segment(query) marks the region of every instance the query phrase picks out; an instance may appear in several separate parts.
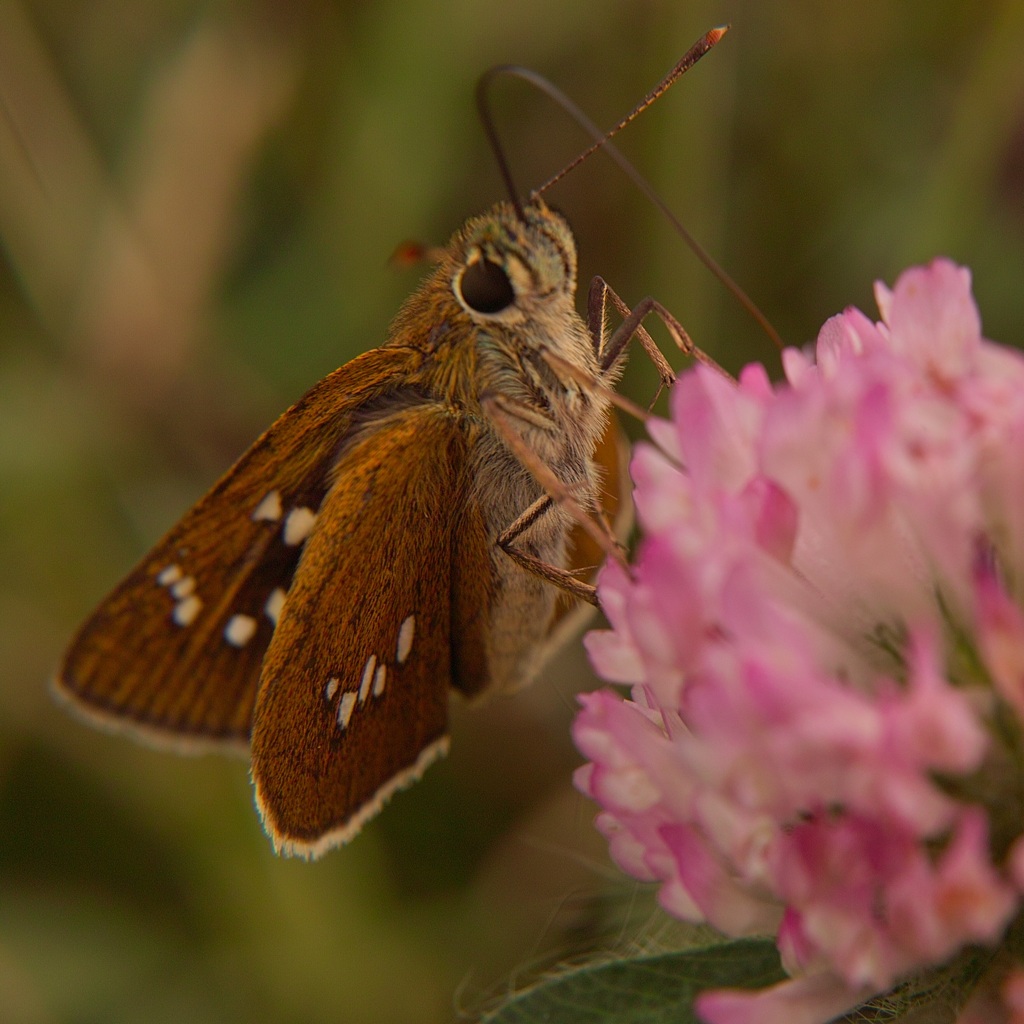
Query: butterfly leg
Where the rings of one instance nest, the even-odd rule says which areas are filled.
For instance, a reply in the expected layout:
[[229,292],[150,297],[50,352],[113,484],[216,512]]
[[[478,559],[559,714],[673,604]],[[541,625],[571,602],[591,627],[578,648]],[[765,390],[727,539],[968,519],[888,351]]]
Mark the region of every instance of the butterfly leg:
[[[653,339],[642,324],[643,315],[636,317],[633,311],[601,276],[595,276],[590,283],[587,305],[587,322],[595,353],[603,372],[607,374],[621,368],[627,344],[635,336],[657,371],[661,383],[652,403],[656,400],[662,389],[672,384],[675,379],[675,374]],[[624,319],[609,339],[607,327],[607,317],[609,301]],[[684,330],[683,335],[690,341]]]
[[[675,382],[675,375],[660,349],[643,325],[643,320],[653,313],[661,319],[679,349],[685,354],[727,376],[727,372],[695,345],[684,327],[662,304],[652,297],[645,297],[632,309],[601,277],[597,276],[591,282],[588,298],[588,328],[602,376],[594,379],[554,352],[545,350],[541,355],[558,373],[575,379],[585,386],[603,390],[611,403],[639,421],[646,421],[662,390]],[[660,385],[646,410],[617,392],[614,386],[624,362],[628,344],[633,338],[637,339],[654,366],[660,378]],[[609,302],[624,319],[610,335],[606,323]]]
[[515,542],[528,528],[555,506],[555,500],[549,495],[544,495],[536,501],[498,536],[496,544],[520,567],[552,584],[570,595],[597,607],[596,587],[579,579],[568,570],[549,564],[516,546]]
[[524,418],[534,425],[536,413],[501,395],[495,394],[481,398],[481,404],[489,420],[510,449],[547,492],[514,520],[498,537],[496,543],[511,558],[524,569],[550,582],[564,591],[591,604],[596,604],[595,588],[578,579],[574,574],[560,567],[551,565],[520,548],[516,542],[526,530],[557,505],[567,508],[574,519],[606,554],[621,560],[622,555],[615,538],[604,522],[597,523],[578,500],[573,488],[562,481],[524,439],[515,424]]
[[[661,381],[661,389],[674,383],[675,375],[657,345],[643,326],[644,319],[653,313],[662,321],[676,345],[684,354],[723,373],[722,368],[695,345],[684,327],[666,307],[653,297],[645,297],[632,309],[601,276],[596,276],[591,283],[588,298],[588,325],[601,369],[605,374],[614,373],[621,364],[628,344],[635,336],[654,365]],[[609,337],[606,330],[606,314],[609,301],[624,319]]]

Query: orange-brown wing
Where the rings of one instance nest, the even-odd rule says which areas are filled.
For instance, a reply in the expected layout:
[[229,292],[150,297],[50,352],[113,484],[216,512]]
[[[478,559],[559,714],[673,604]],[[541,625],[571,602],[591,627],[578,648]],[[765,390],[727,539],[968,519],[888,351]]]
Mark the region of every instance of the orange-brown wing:
[[[611,411],[605,431],[594,455],[601,482],[597,496],[598,512],[608,524],[616,540],[623,545],[627,544],[634,522],[634,511],[632,501],[632,483],[629,476],[629,444],[616,415]],[[595,614],[594,607],[562,593],[543,650],[537,653],[538,668],[564,644],[577,636]],[[570,533],[568,568],[589,583],[595,583],[599,567],[605,562],[606,554],[583,526],[576,525]]]
[[[630,447],[614,410],[609,415],[605,431],[594,454],[594,461],[598,468],[600,480],[597,497],[597,511],[608,524],[620,544],[626,544],[633,526],[632,484],[629,474]],[[571,554],[569,568],[583,572],[589,572],[589,581],[593,582],[597,568],[605,562],[606,554],[588,532],[577,524],[570,535]]]
[[[447,702],[454,669],[485,670],[480,651],[453,654],[452,558],[459,531],[480,528],[479,519],[466,515],[465,436],[457,420],[444,406],[421,404],[388,415],[346,447],[298,567],[282,616],[267,652],[257,700],[252,739],[252,773],[263,822],[279,852],[312,858],[350,839],[393,793],[418,778],[429,764],[447,751]],[[470,629],[459,639],[462,646],[480,635]]]
[[248,742],[261,664],[315,515],[330,485],[330,474],[340,446],[361,410],[396,388],[418,356],[408,349],[383,348],[363,354],[324,379],[273,424],[199,503],[169,532],[84,623],[67,650],[56,681],[57,694],[100,724],[133,732],[160,744],[191,751],[211,744],[244,746]]

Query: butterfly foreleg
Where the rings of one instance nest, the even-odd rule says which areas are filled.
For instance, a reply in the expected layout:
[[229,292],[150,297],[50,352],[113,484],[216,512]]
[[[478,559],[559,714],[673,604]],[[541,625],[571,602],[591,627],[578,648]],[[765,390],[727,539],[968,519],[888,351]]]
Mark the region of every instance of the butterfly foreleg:
[[[682,353],[723,373],[721,367],[695,345],[683,325],[662,303],[650,296],[644,298],[631,308],[602,277],[596,276],[591,283],[588,298],[588,326],[600,368],[605,375],[614,374],[621,364],[630,341],[635,337],[655,367],[661,382],[659,390],[652,401],[652,406],[663,388],[672,385],[675,375],[661,351],[642,324],[652,312],[659,318]],[[606,317],[609,300],[623,320],[609,336],[606,327]]]

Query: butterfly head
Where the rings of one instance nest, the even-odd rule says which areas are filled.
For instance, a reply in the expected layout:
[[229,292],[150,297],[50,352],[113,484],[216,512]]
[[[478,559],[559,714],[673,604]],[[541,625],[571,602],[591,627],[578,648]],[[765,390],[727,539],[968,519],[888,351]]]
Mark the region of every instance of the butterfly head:
[[524,207],[521,215],[507,202],[499,203],[487,213],[468,222],[452,243],[451,287],[455,298],[474,323],[516,325],[561,313],[574,302],[577,265],[576,245],[566,219],[538,199]]

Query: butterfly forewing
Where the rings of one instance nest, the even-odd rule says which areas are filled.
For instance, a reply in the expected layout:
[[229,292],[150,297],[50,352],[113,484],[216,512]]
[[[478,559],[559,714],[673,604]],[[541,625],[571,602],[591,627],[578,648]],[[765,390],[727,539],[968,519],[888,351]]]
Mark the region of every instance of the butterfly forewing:
[[[479,532],[479,520],[466,515],[465,434],[453,412],[442,405],[421,404],[392,413],[346,447],[336,468],[337,483],[328,494],[301,558],[288,601],[267,652],[252,735],[252,773],[265,826],[281,852],[313,857],[353,836],[395,790],[417,779],[427,765],[447,750],[447,699],[453,671],[453,619],[461,603],[453,600],[453,563],[462,537]],[[472,638],[479,633],[467,627],[461,634],[456,660],[484,671],[482,653]],[[486,606],[479,603],[473,613],[486,618]]]
[[184,748],[209,744],[245,744],[249,738],[262,660],[280,615],[302,548],[330,482],[338,450],[364,407],[393,390],[419,356],[407,349],[383,348],[364,354],[321,381],[262,435],[221,480],[152,551],[87,620],[70,645],[56,681],[57,691],[81,710],[111,726],[129,728],[154,741]]

